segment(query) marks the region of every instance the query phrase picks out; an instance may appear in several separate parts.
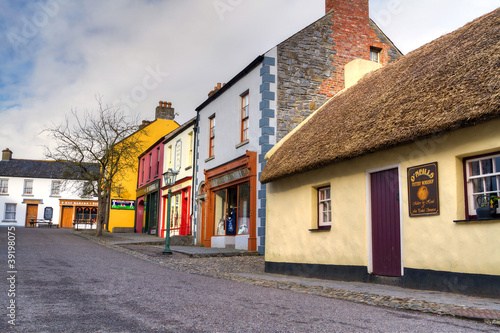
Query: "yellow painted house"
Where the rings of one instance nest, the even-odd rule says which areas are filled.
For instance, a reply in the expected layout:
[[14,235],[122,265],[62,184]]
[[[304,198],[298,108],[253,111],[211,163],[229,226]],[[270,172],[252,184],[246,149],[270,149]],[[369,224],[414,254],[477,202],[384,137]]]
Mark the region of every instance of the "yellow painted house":
[[286,137],[266,155],[267,163],[261,175],[261,182],[267,183],[266,238],[266,272],[332,279],[394,284],[415,289],[429,289],[500,298],[500,210],[498,204],[500,193],[500,39],[491,36],[500,36],[500,8],[457,30],[434,41],[382,68],[365,75],[358,83],[335,96]]
[[[114,232],[133,231],[135,219],[135,206],[138,175],[138,160],[140,153],[134,157],[135,169],[126,169],[122,174],[117,177],[120,181],[112,186],[108,231]],[[173,120],[175,116],[174,110],[169,103],[160,101],[160,105],[156,109],[155,121],[149,122],[143,122],[142,128],[130,137],[130,139],[140,135],[143,148],[138,151],[143,152],[154,143],[180,126]]]

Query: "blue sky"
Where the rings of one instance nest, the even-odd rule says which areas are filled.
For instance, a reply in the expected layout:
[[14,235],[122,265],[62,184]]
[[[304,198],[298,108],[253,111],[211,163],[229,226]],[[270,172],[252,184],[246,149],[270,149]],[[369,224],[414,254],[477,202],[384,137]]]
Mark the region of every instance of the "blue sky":
[[[0,134],[0,149],[11,148],[15,158],[43,158],[42,145],[52,144],[41,131],[52,123],[61,123],[71,110],[91,110],[96,108],[95,95],[101,95],[104,103],[124,105],[131,114],[138,115],[143,119],[152,119],[159,100],[172,102],[179,115],[176,120],[181,123],[195,116],[194,109],[204,101],[208,93],[217,82],[227,82],[257,56],[324,15],[324,0],[127,0],[113,1],[91,0],[56,0],[16,1],[0,0],[0,121],[3,125]],[[400,50],[406,53],[495,9],[500,5],[500,0],[370,0],[370,15]],[[128,96],[135,94],[136,98],[132,100]]]

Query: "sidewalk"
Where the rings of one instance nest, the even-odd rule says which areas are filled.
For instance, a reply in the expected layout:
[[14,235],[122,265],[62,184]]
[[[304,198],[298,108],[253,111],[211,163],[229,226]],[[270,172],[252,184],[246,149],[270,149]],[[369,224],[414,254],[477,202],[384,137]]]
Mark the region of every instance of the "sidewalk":
[[[291,290],[373,305],[431,313],[442,315],[448,315],[478,320],[484,320],[492,324],[500,325],[500,300],[440,292],[409,289],[385,285],[356,282],[348,282],[299,277],[265,273],[234,273],[229,273],[231,279],[263,286]],[[257,256],[258,252],[253,252],[231,249],[206,248],[197,246],[169,246],[173,252],[181,253],[193,258]],[[106,233],[102,240],[109,245],[146,245],[160,249],[164,247],[164,238],[144,234],[124,233],[117,234]]]

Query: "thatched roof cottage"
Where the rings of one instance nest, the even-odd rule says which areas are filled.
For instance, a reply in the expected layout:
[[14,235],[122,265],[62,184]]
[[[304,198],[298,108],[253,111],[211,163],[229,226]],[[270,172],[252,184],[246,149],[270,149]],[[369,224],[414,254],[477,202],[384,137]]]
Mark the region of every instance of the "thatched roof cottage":
[[282,140],[266,156],[267,164],[259,180],[267,185],[266,271],[276,273],[285,273],[326,278],[368,281],[390,280],[403,286],[500,297],[500,211],[497,198],[500,194],[500,38],[500,8],[453,32],[441,37],[386,66],[366,75],[355,85],[339,93]]

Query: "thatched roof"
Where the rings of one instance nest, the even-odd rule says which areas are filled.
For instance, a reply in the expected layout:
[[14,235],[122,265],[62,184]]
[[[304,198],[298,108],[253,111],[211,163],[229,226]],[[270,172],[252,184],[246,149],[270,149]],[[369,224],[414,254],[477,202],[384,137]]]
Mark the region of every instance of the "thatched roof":
[[442,132],[470,126],[500,117],[500,37],[500,8],[453,32],[441,37],[386,66],[363,77],[357,84],[334,97],[302,124],[300,128],[293,132],[268,153],[267,164],[261,175],[261,182],[265,183],[291,175],[312,170],[344,160],[404,144]]

